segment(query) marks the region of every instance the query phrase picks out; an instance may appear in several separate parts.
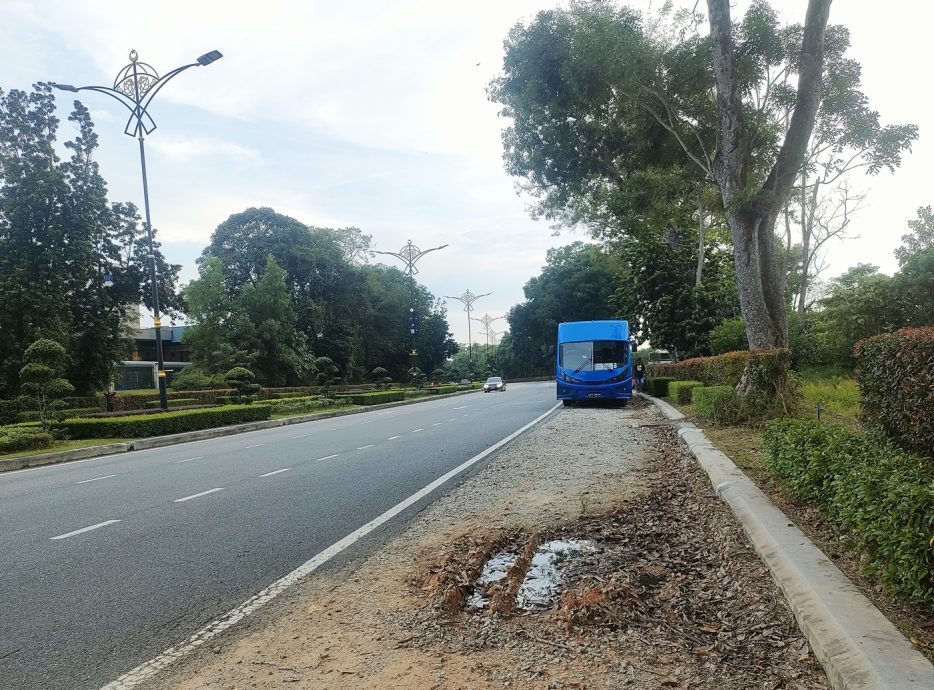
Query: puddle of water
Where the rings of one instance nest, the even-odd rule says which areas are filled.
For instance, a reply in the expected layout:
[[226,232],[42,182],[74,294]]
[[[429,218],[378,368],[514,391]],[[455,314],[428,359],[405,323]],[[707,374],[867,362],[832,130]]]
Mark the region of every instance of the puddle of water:
[[473,592],[466,600],[466,606],[476,608],[484,608],[489,602],[487,597],[482,594],[487,586],[504,578],[509,570],[515,563],[519,556],[506,552],[502,552],[490,558],[484,565]]
[[[596,545],[591,540],[553,540],[540,545],[533,556],[531,566],[517,593],[516,607],[525,610],[539,610],[550,606],[561,588],[563,572],[582,554],[597,551]],[[491,557],[484,566],[475,586],[474,592],[466,601],[467,607],[482,608],[489,603],[487,598],[483,593],[488,585],[504,578],[518,558],[518,554],[503,552]]]

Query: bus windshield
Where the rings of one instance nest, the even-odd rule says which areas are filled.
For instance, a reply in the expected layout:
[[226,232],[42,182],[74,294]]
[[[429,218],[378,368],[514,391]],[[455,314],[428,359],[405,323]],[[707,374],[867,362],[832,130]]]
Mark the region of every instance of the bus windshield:
[[628,356],[628,341],[586,341],[584,342],[572,342],[562,343],[560,347],[560,366],[573,372],[611,370],[625,367]]

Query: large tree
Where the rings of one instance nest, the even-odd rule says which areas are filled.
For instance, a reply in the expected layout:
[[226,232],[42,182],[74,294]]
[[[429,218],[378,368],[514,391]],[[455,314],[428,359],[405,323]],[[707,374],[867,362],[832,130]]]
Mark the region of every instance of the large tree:
[[[506,165],[538,199],[536,209],[564,224],[575,221],[610,227],[628,212],[629,190],[641,171],[656,169],[663,175],[681,174],[699,193],[710,183],[719,191],[721,211],[731,234],[740,302],[751,347],[769,347],[786,344],[785,272],[774,233],[775,219],[784,207],[802,165],[820,103],[829,0],[810,0],[804,24],[778,33],[764,2],[755,2],[741,22],[732,22],[728,0],[709,0],[709,36],[696,31],[697,17],[689,13],[675,17],[672,22],[645,23],[639,14],[604,1],[573,2],[568,9],[540,13],[531,24],[514,28],[507,41],[504,76],[491,86],[491,97],[504,105],[504,112],[513,122],[504,134]],[[621,227],[624,234],[637,236],[641,229],[631,216]]]
[[[81,394],[109,386],[115,362],[126,357],[125,315],[128,308],[148,302],[148,248],[140,247],[141,230],[135,208],[129,204],[111,204],[107,199],[107,189],[93,157],[98,144],[88,110],[77,101],[69,118],[78,133],[64,145],[71,155],[63,162],[56,153],[59,122],[55,115],[55,102],[48,84],[37,84],[31,92],[16,90],[0,94],[0,396],[17,392],[23,350],[37,338],[50,337],[66,347],[65,375]],[[160,268],[160,290],[170,309],[177,304],[174,286],[179,267],[167,264],[157,249]],[[112,287],[105,286],[106,275],[112,276]]]

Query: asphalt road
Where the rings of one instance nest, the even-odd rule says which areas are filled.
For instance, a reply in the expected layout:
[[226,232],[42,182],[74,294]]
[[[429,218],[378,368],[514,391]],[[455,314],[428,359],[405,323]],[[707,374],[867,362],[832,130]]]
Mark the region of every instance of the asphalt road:
[[511,384],[505,393],[480,393],[156,449],[0,475],[0,688],[97,688],[179,642],[346,535],[554,406],[553,384]]

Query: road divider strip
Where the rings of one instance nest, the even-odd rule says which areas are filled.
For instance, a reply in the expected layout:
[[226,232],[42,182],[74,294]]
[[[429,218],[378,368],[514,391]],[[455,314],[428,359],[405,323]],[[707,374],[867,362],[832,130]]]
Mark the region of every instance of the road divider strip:
[[556,411],[560,405],[555,406],[522,427],[454,468],[372,520],[322,551],[288,574],[276,581],[221,617],[213,621],[189,637],[187,641],[168,649],[158,656],[136,667],[105,686],[101,690],[130,690],[151,679],[173,663],[189,655],[210,640],[232,627],[276,598],[286,590],[379,527],[415,504],[445,484],[539,423]]

